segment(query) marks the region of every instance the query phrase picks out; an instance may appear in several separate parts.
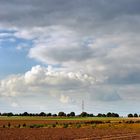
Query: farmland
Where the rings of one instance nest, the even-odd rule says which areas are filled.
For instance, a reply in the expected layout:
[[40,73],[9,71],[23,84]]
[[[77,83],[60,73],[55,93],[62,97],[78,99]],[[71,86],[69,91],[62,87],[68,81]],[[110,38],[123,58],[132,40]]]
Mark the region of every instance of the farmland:
[[100,139],[107,140],[122,139],[126,140],[133,139],[139,140],[140,138],[140,122],[139,118],[114,118],[104,117],[106,118],[100,117],[102,118],[96,117],[28,117],[18,117],[15,116],[11,117],[0,117],[0,140],[19,140],[17,139],[24,140],[38,140],[42,139],[59,140],[67,139],[71,140],[75,139],[79,140],[86,139],[92,140]]

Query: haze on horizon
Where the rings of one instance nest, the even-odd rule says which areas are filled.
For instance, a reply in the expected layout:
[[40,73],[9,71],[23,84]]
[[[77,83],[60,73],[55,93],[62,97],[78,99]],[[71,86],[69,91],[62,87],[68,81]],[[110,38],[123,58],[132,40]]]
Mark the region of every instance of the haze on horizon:
[[124,115],[131,113],[140,113],[139,107],[140,105],[140,24],[140,0],[70,0],[72,1],[64,0],[23,0],[0,0],[0,85],[0,112],[42,112],[40,111],[56,113],[60,111],[70,112],[73,111],[77,113],[81,112],[81,101],[84,100],[85,104],[85,112],[98,113],[115,112]]

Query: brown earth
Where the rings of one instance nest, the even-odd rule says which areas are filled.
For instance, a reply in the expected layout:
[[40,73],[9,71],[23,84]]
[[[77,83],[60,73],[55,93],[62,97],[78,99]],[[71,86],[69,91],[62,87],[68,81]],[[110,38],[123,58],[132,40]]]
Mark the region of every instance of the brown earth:
[[[27,127],[25,128],[19,127],[21,128],[16,128],[20,123],[21,127],[25,122],[26,125],[37,124],[54,124],[59,123],[58,124],[75,123],[73,124],[78,123],[82,121],[74,121],[76,120],[70,121],[64,121],[58,120],[60,121],[52,120],[0,120],[0,140],[140,140],[140,124],[100,124],[98,125],[94,128],[89,125],[85,126],[87,127],[77,128],[51,128],[44,127],[42,128],[31,128]],[[8,128],[8,124],[10,123],[10,128]],[[3,124],[5,127],[7,128],[3,128]]]
[[0,128],[0,140],[140,140],[140,133],[138,131],[134,131],[130,129],[101,129],[83,128]]
[[55,120],[0,120],[0,127],[2,125],[6,125],[10,122],[11,125],[15,125],[22,124],[26,123],[27,125],[34,124],[53,124],[60,123],[58,124],[71,123],[77,123],[84,122],[89,122],[87,121],[86,121],[82,120],[84,121],[74,120],[57,120],[59,121]]

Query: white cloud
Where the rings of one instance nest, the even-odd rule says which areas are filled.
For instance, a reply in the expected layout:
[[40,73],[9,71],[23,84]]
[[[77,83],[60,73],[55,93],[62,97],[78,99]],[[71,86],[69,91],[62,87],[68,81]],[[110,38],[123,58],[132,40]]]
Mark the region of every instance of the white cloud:
[[[89,73],[91,76],[96,75],[97,80],[102,82],[107,81],[111,81],[115,82],[114,75],[119,75],[116,83],[124,81],[123,77],[128,80],[131,74],[137,72],[140,70],[139,63],[139,54],[140,56],[139,45],[140,41],[139,40],[137,34],[131,33],[122,33],[120,34],[116,33],[109,35],[110,34],[97,37],[96,38],[91,36],[89,37],[85,37],[73,30],[65,27],[54,26],[52,27],[45,27],[43,31],[40,27],[39,31],[42,32],[42,35],[39,35],[37,40],[34,41],[34,45],[29,51],[29,57],[37,60],[43,63],[48,64],[59,64],[67,69],[74,71],[78,71],[81,70],[85,73]],[[43,32],[47,30],[49,32]]]
[[61,95],[60,98],[60,102],[64,103],[68,103],[70,99],[69,100],[69,96]]
[[10,105],[13,107],[18,107],[18,104],[15,102],[14,102]]
[[91,51],[87,50],[89,48],[81,48],[80,45],[81,44],[80,40],[80,36],[76,32],[65,27],[59,26],[54,26],[46,28],[48,27],[41,29],[40,27],[40,33],[38,32],[39,35],[41,32],[41,36],[38,36],[38,39],[36,40],[35,41],[34,47],[31,48],[29,52],[29,57],[34,58],[48,64],[49,62],[50,64],[55,63],[53,64],[60,63],[66,61],[72,61],[78,59],[78,60],[86,58],[84,57],[86,52],[87,55],[91,53],[89,52]]
[[67,105],[72,103],[76,101],[77,95],[75,94],[83,94],[86,90],[88,91],[90,87],[94,85],[95,81],[94,77],[91,76],[85,73],[79,72],[75,72],[64,70],[65,69],[54,68],[50,66],[46,67],[43,67],[39,65],[32,67],[32,69],[28,71],[23,74],[13,75],[6,78],[0,81],[0,96],[6,98],[4,99],[8,99],[10,107],[15,107],[20,110],[20,106],[21,107],[21,111],[25,106],[25,101],[26,103],[26,107],[29,106],[29,108],[33,106],[34,106],[35,103],[39,103],[41,107],[42,106],[46,107],[46,105],[50,105],[47,103],[51,102],[54,104],[55,101],[58,105],[64,104],[68,104]]
[[28,93],[33,93],[31,94],[38,93],[45,93],[47,92],[48,94],[56,90],[61,93],[61,91],[67,90],[68,93],[70,91],[68,90],[73,90],[77,91],[81,88],[86,87],[88,88],[90,86],[94,83],[95,83],[94,77],[92,77],[86,74],[83,74],[79,72],[76,73],[72,72],[60,71],[57,69],[53,69],[49,67],[48,68],[42,67],[38,65],[39,66],[32,67],[32,69],[24,74],[22,75],[14,75],[2,80],[1,79],[0,90],[1,96],[19,96],[28,95]]

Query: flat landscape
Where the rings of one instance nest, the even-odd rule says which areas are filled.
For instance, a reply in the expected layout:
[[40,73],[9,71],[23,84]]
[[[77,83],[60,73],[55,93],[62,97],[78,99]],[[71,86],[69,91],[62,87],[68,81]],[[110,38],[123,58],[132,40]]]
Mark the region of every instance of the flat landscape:
[[140,0],[0,0],[0,140],[140,140],[140,47]]
[[90,117],[83,117],[85,118],[75,117],[72,118],[64,117],[17,117],[13,116],[15,117],[0,117],[0,140],[117,140],[139,140],[140,138],[140,122],[139,118],[112,118],[104,117],[106,118]]

